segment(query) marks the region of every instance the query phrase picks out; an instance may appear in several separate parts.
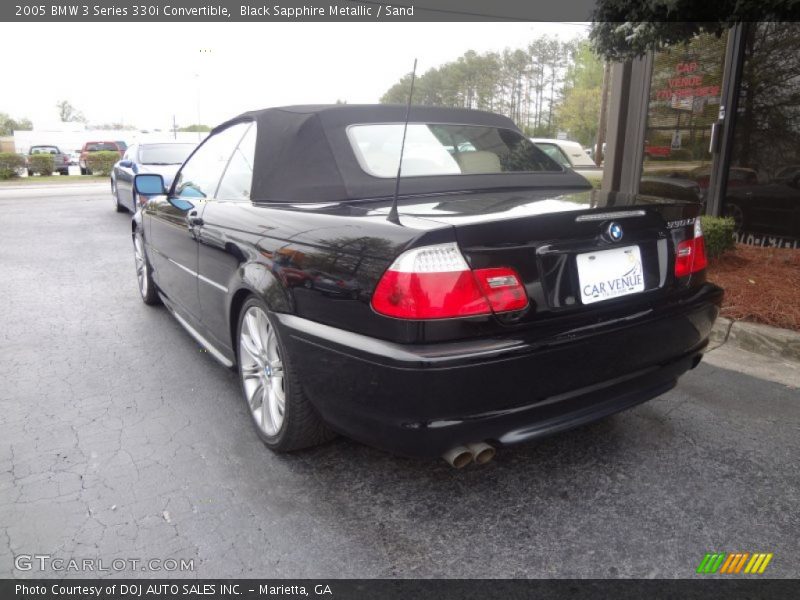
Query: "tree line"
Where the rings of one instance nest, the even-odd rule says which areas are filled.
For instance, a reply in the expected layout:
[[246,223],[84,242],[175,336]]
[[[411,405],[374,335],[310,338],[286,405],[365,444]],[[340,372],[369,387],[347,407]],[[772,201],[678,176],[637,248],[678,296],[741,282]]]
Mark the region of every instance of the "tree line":
[[6,113],[0,111],[0,136],[11,136],[15,130],[32,130],[33,126],[31,120],[27,118],[13,118]]
[[[587,40],[564,41],[548,36],[541,36],[522,48],[482,53],[469,50],[456,60],[428,70],[416,79],[414,90],[414,104],[485,110],[509,116],[528,136],[555,137],[558,131],[565,131],[569,138],[591,146],[596,140],[604,65],[591,49]],[[408,74],[395,83],[381,98],[382,103],[407,103],[412,74]]]
[[[60,100],[55,104],[60,122],[69,122],[81,124],[88,129],[103,130],[138,130],[135,125],[119,122],[97,123],[90,123],[83,113],[66,100]],[[33,130],[32,121],[28,118],[13,118],[4,112],[0,112],[0,136],[11,136],[14,131]],[[182,132],[209,132],[212,128],[205,124],[191,124],[186,126],[177,126],[169,131]],[[162,131],[158,128],[153,131]]]

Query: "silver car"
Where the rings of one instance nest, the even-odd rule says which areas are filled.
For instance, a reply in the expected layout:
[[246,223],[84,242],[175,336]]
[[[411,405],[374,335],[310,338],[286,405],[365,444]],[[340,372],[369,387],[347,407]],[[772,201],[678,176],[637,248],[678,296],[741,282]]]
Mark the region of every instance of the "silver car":
[[143,173],[152,173],[161,175],[168,186],[171,182],[178,169],[195,148],[197,144],[191,143],[163,142],[165,143],[150,143],[134,144],[128,147],[120,161],[114,165],[111,175],[111,188],[115,207],[118,212],[128,211],[135,212],[137,204],[147,202],[145,197],[138,197],[133,188],[133,180],[135,175]]

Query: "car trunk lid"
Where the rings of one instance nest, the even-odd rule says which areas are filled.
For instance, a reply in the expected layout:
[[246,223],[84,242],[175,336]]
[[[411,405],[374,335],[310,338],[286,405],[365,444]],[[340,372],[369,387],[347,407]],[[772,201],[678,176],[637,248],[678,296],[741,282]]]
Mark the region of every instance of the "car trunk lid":
[[472,270],[510,267],[517,272],[531,302],[525,310],[495,315],[505,324],[521,324],[574,313],[597,314],[634,311],[689,287],[692,277],[675,277],[675,250],[683,240],[692,237],[694,220],[700,210],[698,204],[669,202],[647,197],[626,197],[622,203],[618,194],[610,204],[609,198],[590,192],[574,192],[555,190],[536,190],[527,192],[464,194],[435,198],[407,199],[401,203],[400,216],[431,220],[452,226],[456,242]]

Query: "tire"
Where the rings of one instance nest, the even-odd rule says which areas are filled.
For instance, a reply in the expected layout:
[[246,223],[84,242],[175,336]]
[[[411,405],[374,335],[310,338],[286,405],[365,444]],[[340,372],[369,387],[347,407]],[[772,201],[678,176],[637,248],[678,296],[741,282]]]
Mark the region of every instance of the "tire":
[[276,452],[288,452],[321,444],[335,437],[334,433],[325,425],[304,393],[290,358],[274,325],[274,320],[264,302],[253,295],[242,305],[237,326],[236,348],[239,379],[243,397],[258,435],[267,447]]
[[88,170],[85,168],[81,167],[80,170],[80,174],[82,175],[86,175],[88,174]]
[[140,231],[137,230],[133,235],[134,255],[139,291],[144,303],[148,305],[156,305],[161,303],[158,293],[156,285],[152,278],[152,270],[147,257],[143,238]]
[[126,207],[122,206],[120,202],[118,191],[117,187],[112,180],[111,188],[112,186],[112,194],[114,202],[114,206],[117,213],[127,212]]
[[68,168],[67,170],[63,170],[59,171],[60,175],[63,176],[67,176],[69,175]]
[[30,169],[27,169],[28,176],[30,177],[34,176],[34,171]]

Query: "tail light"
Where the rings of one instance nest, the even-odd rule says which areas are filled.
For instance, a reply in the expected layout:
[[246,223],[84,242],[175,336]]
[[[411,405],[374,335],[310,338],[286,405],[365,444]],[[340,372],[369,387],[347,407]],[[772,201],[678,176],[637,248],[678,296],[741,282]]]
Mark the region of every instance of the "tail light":
[[488,300],[493,311],[497,313],[520,310],[526,307],[528,303],[528,298],[516,272],[512,269],[507,267],[474,270],[474,275],[483,294]]
[[400,255],[384,274],[377,286],[372,299],[372,306],[378,313],[397,318],[414,319],[429,319],[463,317],[519,310],[527,306],[528,299],[517,273],[509,267],[471,270],[455,243],[411,249]]
[[693,237],[679,243],[676,250],[675,273],[675,277],[684,277],[696,272],[700,271],[706,268],[708,263],[700,218],[696,217],[694,225]]

